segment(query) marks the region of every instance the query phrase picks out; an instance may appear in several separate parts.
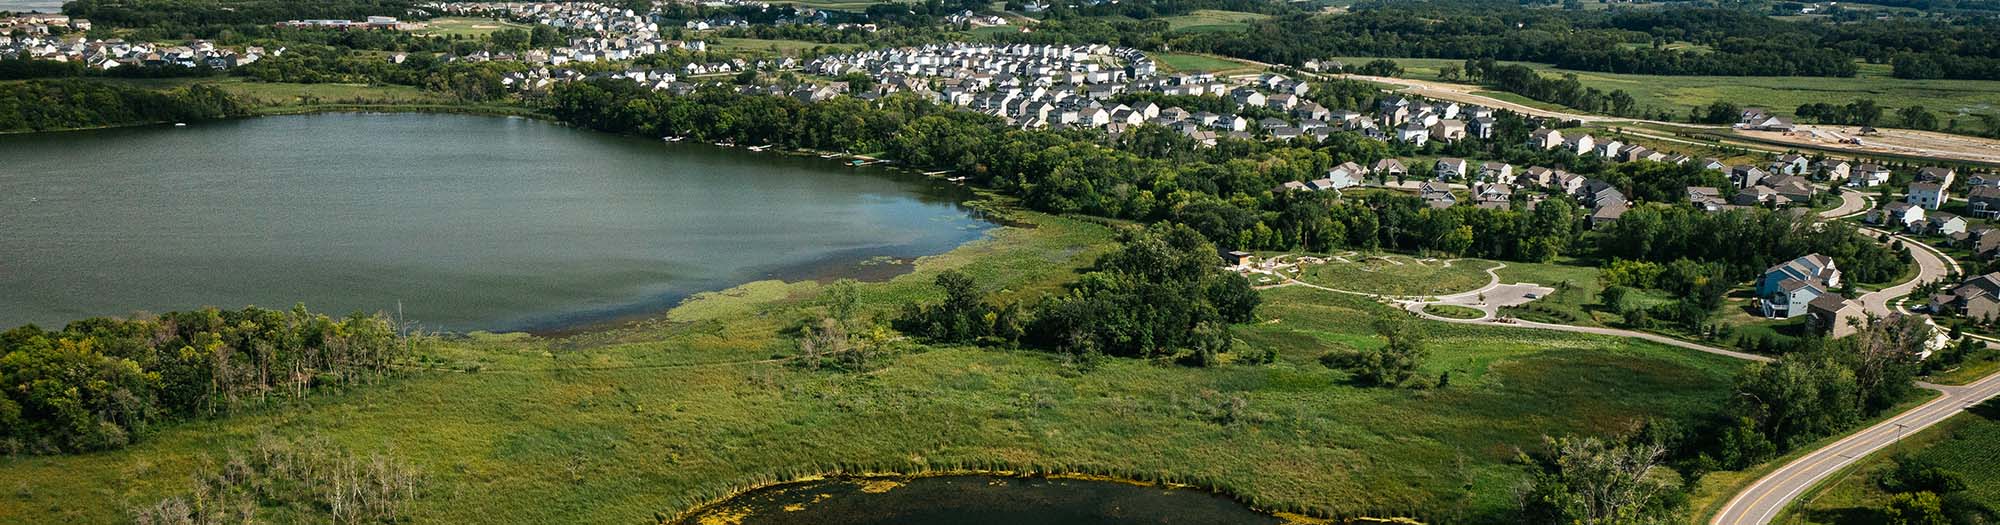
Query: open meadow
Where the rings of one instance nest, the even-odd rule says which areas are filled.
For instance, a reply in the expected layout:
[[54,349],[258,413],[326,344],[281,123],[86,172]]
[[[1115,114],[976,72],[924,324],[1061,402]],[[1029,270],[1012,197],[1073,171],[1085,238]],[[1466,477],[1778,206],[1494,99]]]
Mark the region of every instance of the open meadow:
[[[1236,328],[1239,354],[1272,353],[1275,362],[1198,368],[1133,359],[1107,359],[1089,365],[1037,351],[907,345],[869,373],[818,372],[789,365],[792,329],[824,312],[817,284],[766,281],[696,297],[655,320],[563,338],[479,334],[428,341],[409,371],[376,386],[313,399],[304,406],[271,408],[163,428],[124,450],[79,456],[0,458],[0,485],[14,490],[0,501],[0,517],[36,516],[65,523],[123,523],[130,509],[188,490],[188,475],[201,461],[253,443],[260,435],[321,436],[341,446],[396,455],[425,474],[410,517],[417,522],[637,522],[683,510],[744,486],[836,468],[901,471],[968,467],[1090,471],[1173,479],[1224,489],[1262,508],[1339,514],[1414,515],[1452,524],[1503,522],[1528,471],[1512,459],[1546,435],[1618,433],[1635,429],[1644,418],[1702,414],[1724,399],[1740,361],[1620,338],[1422,322],[1431,355],[1421,373],[1444,383],[1426,390],[1363,388],[1318,361],[1326,352],[1379,346],[1371,320],[1407,314],[1363,298],[1297,287],[1266,291],[1256,322]],[[1109,247],[1110,229],[1097,223],[1019,212],[1014,225],[945,255],[920,259],[908,275],[860,287],[864,318],[890,316],[895,305],[939,297],[928,281],[945,269],[962,269],[1001,301],[1028,301],[1054,291]]]

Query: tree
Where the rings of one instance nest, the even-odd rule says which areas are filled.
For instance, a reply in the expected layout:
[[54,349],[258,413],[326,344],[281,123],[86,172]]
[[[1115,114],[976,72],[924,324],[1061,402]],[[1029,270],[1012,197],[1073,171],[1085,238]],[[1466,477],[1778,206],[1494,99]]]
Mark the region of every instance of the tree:
[[1920,106],[1907,106],[1897,112],[1903,123],[1904,127],[1920,130],[1934,130],[1938,128],[1939,123],[1937,115]]
[[1322,364],[1350,372],[1356,381],[1369,386],[1402,386],[1411,384],[1428,353],[1422,343],[1422,337],[1407,321],[1395,318],[1380,318],[1373,323],[1376,334],[1385,340],[1385,345],[1376,348],[1342,353],[1331,353],[1321,357]]
[[508,50],[525,50],[532,39],[530,32],[516,28],[502,30],[492,33],[489,38],[496,48]]
[[840,279],[828,287],[823,293],[823,299],[827,305],[829,313],[832,317],[844,326],[852,320],[859,303],[859,287],[857,281],[850,279]]
[[1911,493],[1901,493],[1893,496],[1882,512],[1885,524],[1892,525],[1950,525],[1951,521],[1945,515],[1938,495],[1927,491]]
[[558,47],[566,44],[566,40],[556,28],[545,24],[537,24],[531,29],[530,46],[537,48],[545,48]]
[[1675,523],[1679,499],[1672,497],[1681,489],[1678,476],[1669,469],[1661,468],[1665,451],[1662,445],[1654,443],[1618,445],[1591,438],[1566,437],[1548,440],[1544,453],[1523,459],[1539,468],[1528,491],[1522,496],[1523,518],[1528,523],[1558,525],[1607,525]]

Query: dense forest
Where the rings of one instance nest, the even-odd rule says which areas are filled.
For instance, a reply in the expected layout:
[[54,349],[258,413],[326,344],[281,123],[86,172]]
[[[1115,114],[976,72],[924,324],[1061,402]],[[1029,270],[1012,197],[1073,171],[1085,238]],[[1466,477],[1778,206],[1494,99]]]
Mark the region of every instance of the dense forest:
[[243,116],[249,112],[237,99],[221,89],[205,85],[194,85],[162,92],[113,83],[79,80],[36,80],[16,83],[0,83],[0,132],[40,131],[154,123],[187,122]]
[[74,322],[60,331],[47,331],[31,325],[0,333],[0,453],[48,453],[116,449],[140,439],[155,423],[225,414],[268,400],[298,400],[320,389],[376,380],[408,349],[390,320],[375,315],[334,318],[297,308],[285,311],[252,308],[236,311],[204,310],[122,320],[98,318]]

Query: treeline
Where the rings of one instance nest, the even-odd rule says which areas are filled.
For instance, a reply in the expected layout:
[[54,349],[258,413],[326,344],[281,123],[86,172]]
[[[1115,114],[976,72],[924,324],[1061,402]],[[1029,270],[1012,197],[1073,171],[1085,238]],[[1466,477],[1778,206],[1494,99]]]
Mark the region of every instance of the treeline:
[[[1563,11],[1531,10],[1512,5],[1467,7],[1451,3],[1426,3],[1418,5],[1381,6],[1340,15],[1280,17],[1258,22],[1248,32],[1200,34],[1177,42],[1179,49],[1224,54],[1274,63],[1297,64],[1305,60],[1339,56],[1363,56],[1509,60],[1551,63],[1566,69],[1642,74],[1752,76],[1853,76],[1856,72],[1852,54],[1820,47],[1814,39],[1799,40],[1749,33],[1699,40],[1711,48],[1704,51],[1669,49],[1654,42],[1665,37],[1622,28],[1602,15],[1580,15]],[[1729,11],[1707,10],[1719,18],[1735,17]],[[1693,32],[1683,29],[1681,35],[1702,38]],[[1675,12],[1694,10],[1667,8]]]
[[1838,222],[1818,222],[1809,214],[1803,216],[1760,209],[1739,209],[1716,213],[1705,212],[1689,207],[1665,207],[1643,206],[1627,212],[1619,220],[1593,235],[1593,246],[1600,257],[1667,263],[1680,259],[1722,264],[1731,282],[1741,282],[1759,275],[1770,266],[1815,252],[1837,260],[1845,278],[1852,282],[1885,282],[1901,274],[1909,262],[1907,253],[1873,240],[1852,225]]
[[651,136],[678,135],[700,139],[832,151],[880,151],[910,166],[961,173],[981,185],[1019,196],[1028,208],[1055,213],[1078,213],[1148,222],[1167,221],[1186,224],[1225,249],[1291,249],[1380,248],[1521,260],[1549,260],[1570,246],[1578,217],[1571,202],[1513,211],[1458,207],[1432,211],[1410,196],[1336,200],[1332,194],[1284,194],[1271,191],[1282,182],[1315,179],[1344,161],[1367,165],[1396,153],[1388,144],[1349,133],[1334,134],[1324,143],[1280,145],[1228,140],[1207,149],[1175,131],[1146,125],[1108,142],[1095,131],[1020,130],[1003,125],[992,117],[940,107],[914,97],[890,97],[880,106],[845,98],[810,105],[785,97],[748,96],[714,88],[683,97],[645,91],[627,81],[578,82],[558,87],[545,103],[548,111],[565,122],[594,129]]
[[193,26],[220,24],[266,24],[289,20],[308,19],[337,19],[358,20],[370,16],[408,17],[410,8],[419,3],[412,0],[317,0],[306,2],[294,0],[71,0],[64,5],[63,12],[69,16],[90,19],[95,23],[123,27],[140,27],[174,24]]
[[[955,272],[944,272],[935,282],[946,293],[943,302],[907,305],[894,324],[897,329],[933,342],[960,344],[983,343],[1026,346],[1088,359],[1103,356],[1161,359],[1199,366],[1215,365],[1234,348],[1230,324],[1249,322],[1260,299],[1244,276],[1221,269],[1217,250],[1202,235],[1183,225],[1158,223],[1146,228],[1120,231],[1120,249],[1103,257],[1059,295],[1046,296],[1027,309],[1014,304],[995,306],[983,301],[972,278]],[[1271,357],[1268,352],[1254,356],[1239,356],[1239,362],[1263,362]]]
[[1468,60],[1462,69],[1469,79],[1486,83],[1507,91],[1522,95],[1535,100],[1553,103],[1583,110],[1622,116],[1635,116],[1638,110],[1635,97],[1619,88],[1607,93],[1595,88],[1585,87],[1573,73],[1554,79],[1543,77],[1530,67],[1519,65],[1500,65],[1490,59]]
[[0,83],[0,132],[60,130],[149,123],[188,122],[244,116],[250,112],[237,99],[221,89],[205,85],[193,85],[166,91],[158,91],[105,82],[78,80],[37,80],[17,83]]
[[53,453],[116,449],[140,439],[156,423],[224,414],[268,400],[300,400],[316,390],[375,380],[409,350],[389,320],[379,316],[333,318],[297,307],[287,311],[251,308],[234,311],[208,309],[127,320],[98,318],[74,322],[57,332],[30,325],[0,333],[0,444],[7,453]]

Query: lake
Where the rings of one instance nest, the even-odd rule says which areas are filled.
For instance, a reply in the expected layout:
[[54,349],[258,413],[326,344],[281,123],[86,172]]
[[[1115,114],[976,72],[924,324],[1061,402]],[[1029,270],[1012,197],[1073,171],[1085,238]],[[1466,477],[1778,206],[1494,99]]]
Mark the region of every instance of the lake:
[[1223,496],[1201,491],[1152,487],[1105,481],[979,476],[953,476],[896,480],[834,479],[779,485],[746,493],[699,512],[682,523],[690,525],[723,521],[743,525],[1009,525],[1013,524],[1068,525],[1149,524],[1258,525],[1281,523],[1279,518],[1254,511]]
[[59,13],[65,0],[0,0],[0,11],[9,12],[28,12]]
[[910,258],[944,252],[983,235],[990,226],[961,206],[963,190],[947,183],[871,168],[850,168],[828,160],[617,136],[517,118],[420,114],[330,114],[260,118],[157,127],[0,137],[0,328],[35,322],[49,328],[90,316],[251,305],[284,309],[297,302],[328,313],[396,311],[429,330],[553,330],[658,313],[691,294],[768,278],[803,279],[898,272]]

